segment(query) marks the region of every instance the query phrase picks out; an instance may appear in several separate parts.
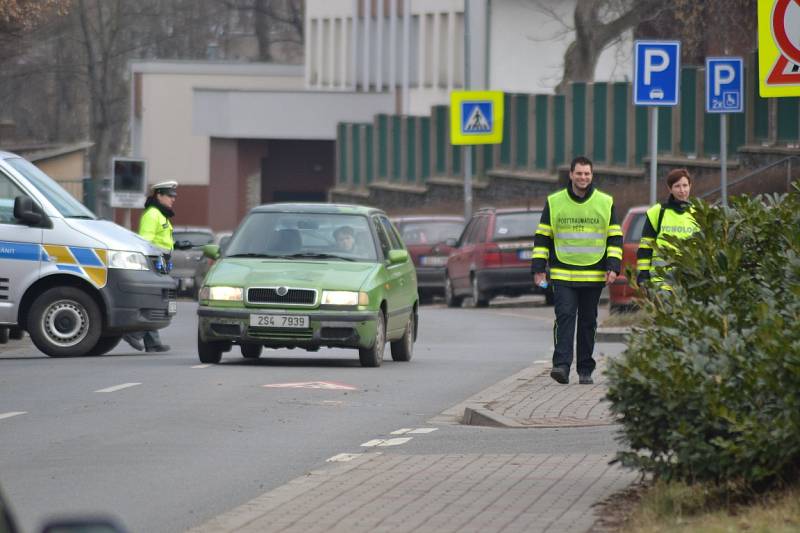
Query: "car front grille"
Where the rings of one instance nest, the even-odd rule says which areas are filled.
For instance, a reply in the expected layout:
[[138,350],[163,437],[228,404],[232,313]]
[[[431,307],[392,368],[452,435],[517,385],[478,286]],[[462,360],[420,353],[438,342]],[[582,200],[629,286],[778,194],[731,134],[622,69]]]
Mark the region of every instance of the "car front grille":
[[287,288],[285,295],[279,295],[279,287],[266,287],[262,288],[252,288],[248,289],[248,302],[259,304],[276,304],[299,305],[311,306],[315,304],[316,300],[317,290],[311,289]]
[[311,340],[313,337],[313,330],[309,328],[307,329],[286,329],[258,328],[250,327],[247,332],[248,336],[254,338],[266,340]]
[[177,291],[174,289],[162,289],[162,299],[169,300],[175,300],[177,296]]
[[168,317],[166,309],[143,309],[142,313],[148,320],[155,321],[159,321],[164,320]]

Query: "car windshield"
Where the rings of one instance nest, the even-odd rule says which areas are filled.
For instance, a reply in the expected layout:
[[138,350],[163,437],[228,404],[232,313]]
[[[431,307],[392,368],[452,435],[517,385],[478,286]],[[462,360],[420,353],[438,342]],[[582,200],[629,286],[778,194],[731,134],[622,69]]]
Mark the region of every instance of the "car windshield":
[[526,212],[506,213],[500,213],[496,217],[493,240],[505,240],[532,239],[541,218],[541,211],[524,211]]
[[212,233],[197,231],[173,231],[173,237],[175,241],[183,240],[187,240],[191,242],[192,246],[201,246],[212,243],[214,238]]
[[628,228],[628,229],[624,237],[624,243],[639,243],[642,235],[645,218],[645,213],[634,214]]
[[434,244],[443,242],[451,238],[457,239],[463,230],[464,224],[456,221],[419,221],[417,222],[402,222],[398,225],[402,238],[406,245],[429,244]]
[[97,219],[93,213],[66,191],[55,181],[35,166],[26,160],[21,158],[11,158],[6,160],[8,164],[25,177],[59,212],[64,218],[78,218]]
[[226,248],[225,257],[275,257],[295,259],[305,259],[365,261],[373,262],[377,261],[376,249],[366,216],[335,213],[280,212],[254,212],[245,219]]

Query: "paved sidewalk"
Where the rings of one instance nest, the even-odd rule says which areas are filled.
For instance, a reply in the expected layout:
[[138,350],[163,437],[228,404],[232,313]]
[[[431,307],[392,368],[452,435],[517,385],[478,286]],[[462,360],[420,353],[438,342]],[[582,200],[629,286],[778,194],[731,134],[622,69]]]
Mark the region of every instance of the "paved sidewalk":
[[[594,504],[627,487],[636,477],[635,473],[609,464],[615,453],[601,454],[428,454],[372,453],[347,455],[343,460],[302,476],[190,531],[194,533],[227,532],[464,532],[586,532],[595,526]],[[607,358],[599,357],[594,386],[578,385],[574,376],[570,385],[559,385],[549,378],[550,364],[535,364],[428,421],[433,424],[467,422],[526,429],[534,439],[538,427],[583,427],[613,424],[605,399],[606,381],[602,374]]]

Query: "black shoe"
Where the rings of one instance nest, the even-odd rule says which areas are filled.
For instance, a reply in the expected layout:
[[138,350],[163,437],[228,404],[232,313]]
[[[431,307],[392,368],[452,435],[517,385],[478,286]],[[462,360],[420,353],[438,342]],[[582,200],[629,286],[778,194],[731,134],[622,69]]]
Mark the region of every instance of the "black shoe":
[[170,350],[170,346],[168,345],[160,344],[162,345],[150,346],[145,348],[146,353],[147,352],[166,352]]
[[125,340],[130,346],[139,351],[144,351],[145,347],[142,340],[127,334],[123,336],[123,340]]
[[553,367],[550,373],[550,377],[560,384],[569,384],[569,370],[561,367]]
[[594,384],[594,382],[590,374],[585,374],[587,375],[579,375],[579,384],[588,385]]

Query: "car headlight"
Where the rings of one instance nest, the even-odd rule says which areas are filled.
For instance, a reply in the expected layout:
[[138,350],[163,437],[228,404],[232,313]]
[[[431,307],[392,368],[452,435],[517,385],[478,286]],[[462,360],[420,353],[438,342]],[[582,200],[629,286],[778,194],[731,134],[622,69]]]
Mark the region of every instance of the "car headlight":
[[142,253],[130,251],[108,251],[108,267],[112,268],[134,270],[151,270],[147,258]]
[[368,305],[369,303],[369,298],[367,292],[343,291],[332,291],[324,290],[322,294],[322,305],[341,305],[345,306]]
[[237,287],[213,286],[211,287],[205,286],[200,289],[198,299],[203,300],[232,301],[243,301],[243,288]]

